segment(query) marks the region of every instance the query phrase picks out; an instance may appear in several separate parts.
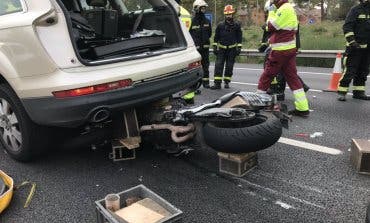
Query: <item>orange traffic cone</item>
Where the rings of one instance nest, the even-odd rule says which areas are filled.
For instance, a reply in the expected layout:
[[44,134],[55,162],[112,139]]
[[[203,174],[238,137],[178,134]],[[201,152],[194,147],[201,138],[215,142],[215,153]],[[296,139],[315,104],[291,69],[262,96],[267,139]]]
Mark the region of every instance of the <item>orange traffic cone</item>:
[[340,78],[341,80],[342,75],[342,71],[341,60],[342,56],[340,52],[338,52],[336,57],[335,64],[333,70],[331,80],[328,89],[327,89],[323,91],[332,92],[337,92],[339,83]]

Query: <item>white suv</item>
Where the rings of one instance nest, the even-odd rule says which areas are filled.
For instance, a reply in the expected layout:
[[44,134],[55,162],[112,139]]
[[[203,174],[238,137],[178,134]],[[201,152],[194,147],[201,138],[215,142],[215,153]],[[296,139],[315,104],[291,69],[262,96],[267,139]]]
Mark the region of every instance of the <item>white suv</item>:
[[118,112],[164,98],[196,84],[202,76],[200,57],[189,34],[179,18],[178,5],[172,0],[0,0],[0,139],[4,148],[11,157],[18,160],[27,160],[46,146],[49,126],[77,128]]

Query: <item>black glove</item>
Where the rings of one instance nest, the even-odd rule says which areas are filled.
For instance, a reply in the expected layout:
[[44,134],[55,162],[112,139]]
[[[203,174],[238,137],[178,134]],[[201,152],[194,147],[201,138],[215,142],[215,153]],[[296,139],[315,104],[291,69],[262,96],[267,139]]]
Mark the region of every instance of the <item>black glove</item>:
[[240,55],[242,47],[240,46],[238,46],[236,50],[236,54],[237,56]]
[[218,50],[216,45],[213,46],[213,51],[214,55],[217,55],[218,54]]
[[259,46],[258,51],[262,53],[265,52],[268,46],[268,44],[267,43],[263,43]]

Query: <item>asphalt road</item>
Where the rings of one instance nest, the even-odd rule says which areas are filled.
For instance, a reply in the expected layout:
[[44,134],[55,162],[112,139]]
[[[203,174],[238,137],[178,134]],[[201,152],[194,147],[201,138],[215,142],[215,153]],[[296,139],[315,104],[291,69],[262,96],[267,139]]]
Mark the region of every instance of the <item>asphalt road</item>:
[[[351,138],[370,139],[370,102],[348,99],[346,103],[336,102],[336,94],[320,92],[329,85],[331,69],[309,68],[299,68],[301,76],[312,89],[308,94],[312,112],[308,119],[295,118],[283,135],[285,139],[296,140],[334,149],[341,153],[336,155],[315,151],[284,143],[278,143],[267,149],[258,153],[258,166],[241,178],[231,177],[218,173],[218,158],[216,153],[208,148],[201,148],[183,157],[174,157],[151,148],[139,149],[136,161],[112,162],[108,157],[109,150],[103,149],[91,150],[87,148],[57,150],[51,146],[50,153],[35,162],[29,163],[18,163],[12,160],[4,153],[0,153],[0,168],[11,175],[18,184],[26,179],[37,183],[36,193],[29,207],[22,208],[29,190],[25,188],[16,191],[11,205],[0,217],[0,223],[47,222],[96,222],[94,201],[99,200],[109,193],[122,191],[139,184],[143,184],[183,211],[183,222],[364,222],[366,205],[370,200],[370,176],[357,174],[349,160],[350,152]],[[258,65],[238,64],[230,90],[223,89],[219,91],[203,90],[196,102],[201,103],[212,100],[230,91],[237,90],[254,91],[262,68]],[[286,103],[292,107],[292,94],[288,89]],[[308,135],[316,132],[323,133],[313,138]]]

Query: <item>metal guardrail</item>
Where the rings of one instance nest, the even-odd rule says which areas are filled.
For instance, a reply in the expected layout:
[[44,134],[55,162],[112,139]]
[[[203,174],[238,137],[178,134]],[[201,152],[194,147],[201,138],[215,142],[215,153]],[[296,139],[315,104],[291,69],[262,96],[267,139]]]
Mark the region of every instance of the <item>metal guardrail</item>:
[[[345,51],[341,50],[299,50],[299,52],[297,55],[297,57],[306,58],[336,58],[337,53],[342,53]],[[263,57],[265,56],[265,53],[261,53],[256,49],[242,49],[240,56]],[[212,49],[209,51],[213,51]]]

